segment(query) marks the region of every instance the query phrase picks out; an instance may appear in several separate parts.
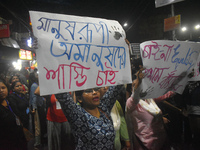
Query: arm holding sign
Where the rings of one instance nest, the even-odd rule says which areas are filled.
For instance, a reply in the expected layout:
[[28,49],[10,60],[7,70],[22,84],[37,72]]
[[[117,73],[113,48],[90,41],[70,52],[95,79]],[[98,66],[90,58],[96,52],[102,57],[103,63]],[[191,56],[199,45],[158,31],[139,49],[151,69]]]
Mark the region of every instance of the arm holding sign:
[[134,108],[135,110],[135,108],[139,101],[140,100],[136,98],[134,99],[133,100],[134,95],[139,93],[138,90],[137,90],[142,81],[142,79],[144,76],[145,75],[141,72],[145,69],[143,68],[142,68],[134,75],[136,75],[136,79],[132,82],[132,90],[133,88],[132,94],[130,98],[128,98],[127,103],[127,109],[128,111],[132,111]]
[[[72,95],[68,92],[67,93],[57,94],[55,94],[56,98],[60,103],[63,111],[65,115],[68,119],[69,122],[74,122],[81,116],[82,112],[80,110],[80,106],[75,103],[74,102]],[[74,116],[75,113],[78,116]]]
[[[140,86],[142,79],[144,76],[142,72],[145,69],[141,68],[136,74],[137,78],[133,81],[133,92],[132,96],[128,99],[126,104],[127,112],[127,116],[130,121],[129,122],[128,128],[129,128],[130,139],[132,139],[133,147],[136,149],[163,149],[164,145],[166,142],[167,137],[166,132],[164,126],[162,115],[162,112],[152,98],[146,99],[140,99],[138,95],[141,87]],[[174,94],[173,92],[169,92],[169,93],[154,100],[160,100],[160,101],[165,99],[168,98]],[[166,123],[167,122],[169,121],[165,119]]]
[[[116,100],[116,97],[119,93],[121,88],[121,85],[111,86],[102,98],[100,101],[100,88],[96,88],[88,89],[76,92],[76,97],[79,102],[81,106],[74,103],[72,96],[68,93],[60,94],[56,94],[56,97],[60,103],[63,111],[71,125],[74,132],[75,140],[77,144],[76,149],[80,149],[84,148],[89,149],[96,149],[97,147],[101,147],[107,149],[113,149],[113,144],[115,136],[114,128],[111,120],[110,113],[111,110]],[[102,141],[101,138],[103,138],[107,141]],[[101,142],[106,142],[107,144],[106,145]],[[84,135],[89,135],[87,136]]]
[[[139,91],[137,90],[141,83],[144,76],[145,75],[141,72],[145,69],[143,68],[141,68],[136,74],[137,78],[133,81],[132,86],[133,91],[131,92],[133,93],[130,98],[133,98],[133,102],[135,106],[139,103],[139,99],[137,98],[134,98],[135,97],[135,96],[133,95],[138,94]],[[160,102],[172,97],[176,94],[174,93],[176,92],[170,91],[165,94],[157,98],[152,99],[157,102]],[[139,96],[136,96],[137,97]]]
[[174,96],[175,94],[175,92],[171,91],[170,91],[165,94],[157,98],[154,98],[154,101],[159,102],[163,101]]

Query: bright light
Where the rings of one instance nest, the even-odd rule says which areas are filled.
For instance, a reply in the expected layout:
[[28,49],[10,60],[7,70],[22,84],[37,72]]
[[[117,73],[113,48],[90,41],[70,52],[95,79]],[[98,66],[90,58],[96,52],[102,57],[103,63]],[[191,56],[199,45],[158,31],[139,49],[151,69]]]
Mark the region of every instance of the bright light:
[[182,27],[181,29],[184,33],[187,29],[186,27]]
[[125,27],[129,24],[126,23],[125,22],[123,26]]
[[13,43],[13,47],[16,48],[20,47],[18,45]]
[[27,44],[31,49],[32,45],[32,38],[30,37],[27,41]]
[[12,63],[15,69],[17,70],[21,70],[22,66],[22,63],[20,59],[19,58],[17,62],[14,62]]
[[196,30],[200,29],[200,25],[199,24],[195,26],[195,28]]

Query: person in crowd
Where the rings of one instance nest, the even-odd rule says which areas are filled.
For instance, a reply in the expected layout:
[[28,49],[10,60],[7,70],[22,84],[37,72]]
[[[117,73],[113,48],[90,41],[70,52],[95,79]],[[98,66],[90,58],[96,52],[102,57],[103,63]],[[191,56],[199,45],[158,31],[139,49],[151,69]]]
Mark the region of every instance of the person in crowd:
[[116,100],[116,97],[119,93],[121,88],[120,84],[116,86],[111,86],[100,100],[100,88],[95,88],[82,90],[76,92],[76,99],[81,105],[76,104],[73,99],[70,93],[56,94],[56,97],[60,103],[62,109],[72,128],[72,132],[74,136],[76,146],[76,150],[82,149],[80,150],[99,149],[112,150],[114,145],[115,133],[110,114],[112,108]]
[[19,81],[19,77],[16,75],[12,75],[9,81],[10,85],[10,87],[12,83],[16,81]]
[[[11,86],[13,82],[18,81],[20,81],[21,82],[18,76],[17,75],[13,75],[13,77],[12,75],[9,81],[10,85]],[[28,87],[24,84],[22,84],[23,91],[22,92],[25,96],[28,92]],[[11,94],[12,93],[12,89],[9,93]]]
[[170,91],[164,95],[158,98],[151,99],[133,99],[135,93],[136,95],[137,93],[137,89],[140,84],[143,77],[142,69],[140,69],[136,74],[136,78],[133,82],[133,92],[131,96],[127,101],[126,105],[127,111],[126,116],[127,114],[127,118],[128,126],[130,134],[129,134],[132,141],[135,149],[140,150],[146,149],[153,150],[157,150],[166,149],[168,145],[164,145],[167,143],[167,135],[164,126],[164,121],[167,122],[166,117],[163,121],[162,113],[161,111],[155,102],[161,101],[171,97],[175,94],[171,91]]
[[173,97],[161,102],[162,103],[157,103],[158,107],[161,109],[163,116],[170,120],[170,122],[164,125],[167,132],[167,135],[169,139],[171,148],[173,147],[175,149],[181,149],[185,148],[185,145],[189,136],[186,137],[185,133],[186,133],[188,129],[188,124],[185,104],[184,97],[184,96],[185,95],[176,93],[175,97],[174,95]]
[[25,95],[23,93],[22,83],[20,81],[16,81],[12,83],[11,88],[12,93],[8,96],[8,100],[13,111],[19,118],[21,121],[24,127],[28,129],[29,127],[29,115],[28,117],[29,109],[29,102]]
[[[123,141],[125,145],[126,146],[122,149],[125,150],[129,150],[130,148],[130,142],[128,133],[127,126],[123,111],[121,106],[119,102],[118,101],[117,99],[116,102],[113,107],[111,111],[111,116],[113,123],[116,135],[115,134],[114,149],[117,150],[121,150],[122,146],[121,141]],[[104,97],[103,96],[106,92],[108,89],[108,87],[102,87],[100,90],[100,97]]]
[[27,143],[23,132],[23,128],[19,120],[14,112],[11,107],[7,99],[8,93],[8,87],[5,82],[4,80],[0,79],[0,121],[1,119],[0,126],[0,149],[3,150],[26,150],[27,148]]
[[[61,108],[60,104],[56,98],[54,94],[53,94],[49,96],[44,96],[46,97],[47,107],[47,124],[48,142],[48,149],[51,150],[64,150],[62,149],[70,150],[74,149],[73,145],[73,141],[71,139],[71,132],[70,125]],[[38,87],[35,91],[35,93],[36,95],[40,95],[40,90],[39,85]],[[67,144],[66,142],[67,140]]]
[[33,113],[35,134],[35,145],[34,143],[35,149],[43,145],[41,144],[45,144],[45,136],[47,132],[46,118],[45,105],[44,98],[38,95],[34,94],[35,91],[39,85],[38,84],[38,76],[37,72],[31,72],[29,78],[29,82],[31,86],[30,89],[30,100],[29,104],[32,112]]
[[28,84],[27,80],[28,78],[27,79],[28,76],[28,71],[24,68],[23,68],[16,74],[18,74],[21,81],[24,85],[28,86]]
[[192,135],[191,144],[191,148],[195,150],[199,149],[200,145],[200,99],[199,101],[200,93],[200,82],[198,81],[194,81],[196,82],[189,82],[189,83],[186,90],[187,94],[185,94],[187,106],[187,111],[189,122],[190,130]]

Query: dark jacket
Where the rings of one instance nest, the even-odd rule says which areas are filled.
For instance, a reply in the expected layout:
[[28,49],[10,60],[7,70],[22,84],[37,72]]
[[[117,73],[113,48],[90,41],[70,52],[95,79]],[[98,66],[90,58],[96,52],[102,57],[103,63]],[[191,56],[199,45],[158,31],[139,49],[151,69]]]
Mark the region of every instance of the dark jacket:
[[0,150],[22,150],[26,149],[26,139],[25,139],[22,126],[20,126],[16,124],[16,120],[15,116],[9,109],[5,107],[0,104]]
[[25,95],[23,94],[22,93],[20,97],[17,93],[14,92],[12,93],[8,96],[8,100],[11,107],[13,111],[16,115],[17,116],[19,117],[22,123],[25,128],[29,128],[28,127],[29,122],[28,115],[26,112],[27,107],[29,107],[29,101],[27,100]]

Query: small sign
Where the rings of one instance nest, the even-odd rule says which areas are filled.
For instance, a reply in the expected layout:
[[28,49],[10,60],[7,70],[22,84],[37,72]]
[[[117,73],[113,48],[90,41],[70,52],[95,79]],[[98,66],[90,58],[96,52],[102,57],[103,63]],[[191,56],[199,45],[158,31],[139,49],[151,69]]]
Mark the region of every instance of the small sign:
[[181,16],[180,15],[176,15],[176,16],[164,19],[164,32],[173,30],[179,28],[181,25]]
[[181,1],[185,1],[183,0],[155,0],[155,4],[156,8],[168,5],[174,3],[180,2]]
[[25,60],[32,60],[32,52],[27,50],[20,49],[19,52],[19,58]]
[[10,35],[9,24],[1,24],[0,27],[0,38],[5,38],[10,37]]

